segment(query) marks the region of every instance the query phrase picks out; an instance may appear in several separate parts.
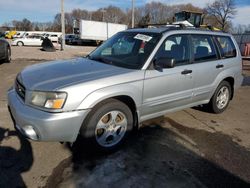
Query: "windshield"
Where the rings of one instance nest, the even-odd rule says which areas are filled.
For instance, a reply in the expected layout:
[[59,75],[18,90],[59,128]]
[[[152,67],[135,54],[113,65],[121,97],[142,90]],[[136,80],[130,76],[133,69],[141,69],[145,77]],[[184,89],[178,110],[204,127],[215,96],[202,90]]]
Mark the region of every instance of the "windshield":
[[183,21],[187,20],[186,15],[184,12],[179,12],[181,13],[176,13],[175,15],[175,19],[177,20],[174,20],[178,22],[179,21]]
[[142,32],[144,33],[132,32],[121,32],[112,37],[88,56],[89,59],[96,60],[105,63],[110,64],[121,67],[132,69],[141,69],[144,64],[156,45],[159,40],[161,35],[158,33],[148,33]]

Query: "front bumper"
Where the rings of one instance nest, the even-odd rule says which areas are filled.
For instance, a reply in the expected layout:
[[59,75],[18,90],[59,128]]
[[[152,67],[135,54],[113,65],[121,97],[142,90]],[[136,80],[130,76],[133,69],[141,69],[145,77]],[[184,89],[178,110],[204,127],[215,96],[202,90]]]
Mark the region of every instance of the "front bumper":
[[51,113],[42,111],[31,107],[24,104],[24,103],[21,99],[17,94],[13,88],[8,93],[8,104],[11,114],[14,119],[15,125],[18,130],[25,136],[33,140],[46,141],[55,141],[70,142],[74,142],[76,139],[84,119],[87,115],[90,110],[84,110],[67,112],[57,113]]

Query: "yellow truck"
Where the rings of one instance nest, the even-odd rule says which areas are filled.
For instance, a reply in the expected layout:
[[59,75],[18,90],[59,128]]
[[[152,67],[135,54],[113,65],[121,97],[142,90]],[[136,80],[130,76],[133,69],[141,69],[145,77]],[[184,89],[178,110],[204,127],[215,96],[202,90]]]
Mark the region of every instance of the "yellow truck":
[[9,31],[9,32],[5,34],[5,38],[10,39],[12,39],[15,34],[17,33],[16,30],[13,30]]
[[195,27],[200,28],[206,28],[215,31],[220,31],[220,29],[210,25],[203,24],[203,22],[204,14],[202,12],[194,11],[182,10],[184,11],[182,11],[175,13],[175,22],[177,23],[181,23],[185,21],[187,21]]

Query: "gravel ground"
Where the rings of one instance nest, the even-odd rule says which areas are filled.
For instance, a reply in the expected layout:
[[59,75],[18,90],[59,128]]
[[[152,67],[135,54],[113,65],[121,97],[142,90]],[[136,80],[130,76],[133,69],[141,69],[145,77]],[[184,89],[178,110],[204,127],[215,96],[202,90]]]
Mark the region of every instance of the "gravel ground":
[[40,50],[43,48],[39,47],[29,47],[23,46],[25,47],[12,46],[12,59],[15,60],[20,59],[39,60],[52,60],[65,59],[69,59],[75,57],[81,57],[87,55],[87,54],[95,49],[95,47],[89,46],[68,46],[67,44],[64,51],[57,49],[56,52],[48,52]]

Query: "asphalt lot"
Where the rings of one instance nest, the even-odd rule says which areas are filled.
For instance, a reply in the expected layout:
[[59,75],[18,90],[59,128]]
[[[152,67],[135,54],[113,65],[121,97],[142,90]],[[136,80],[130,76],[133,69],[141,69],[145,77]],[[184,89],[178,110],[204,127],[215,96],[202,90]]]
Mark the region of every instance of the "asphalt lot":
[[98,153],[87,146],[79,142],[71,149],[68,145],[54,142],[36,142],[25,139],[15,131],[7,108],[6,93],[9,87],[13,84],[16,74],[28,65],[45,62],[45,60],[66,59],[85,55],[94,49],[93,47],[67,47],[65,51],[49,52],[42,52],[38,47],[13,47],[13,61],[9,64],[5,63],[0,65],[0,187],[15,187],[19,186],[38,187],[163,187],[250,187],[250,97],[250,61],[245,61],[244,79],[243,86],[236,92],[235,96],[228,109],[223,113],[218,115],[207,113],[198,108],[192,108],[160,117],[143,123],[143,127],[131,136],[120,150],[111,154],[104,154]]

